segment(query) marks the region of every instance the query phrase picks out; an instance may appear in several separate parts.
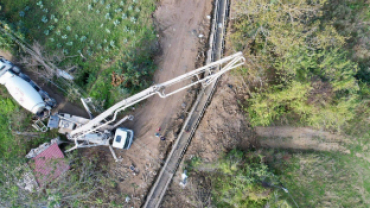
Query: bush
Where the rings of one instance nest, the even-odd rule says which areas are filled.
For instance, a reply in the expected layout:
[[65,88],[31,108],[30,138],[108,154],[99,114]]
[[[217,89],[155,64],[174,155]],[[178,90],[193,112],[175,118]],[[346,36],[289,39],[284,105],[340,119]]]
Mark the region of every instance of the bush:
[[[262,157],[255,152],[244,152],[234,149],[212,165],[214,171],[209,172],[209,177],[212,183],[212,203],[218,207],[262,207],[266,206],[273,207],[291,207],[283,198],[279,199],[278,196],[279,189],[272,190],[272,188],[280,186],[279,179],[268,167],[262,160]],[[198,158],[194,157],[190,162],[194,170],[201,169],[209,164],[200,163]]]
[[294,4],[276,1],[242,1],[236,7],[237,19],[233,27],[233,32],[230,37],[235,49],[244,51],[244,55],[251,60],[247,63],[248,73],[243,72],[245,78],[251,80],[257,80],[258,85],[251,82],[253,89],[247,110],[252,125],[256,126],[260,125],[267,126],[278,120],[291,120],[298,125],[306,125],[340,131],[356,117],[356,109],[360,103],[358,81],[355,77],[358,70],[358,64],[351,60],[350,53],[345,50],[346,44],[346,37],[341,35],[335,28],[335,19],[327,19],[323,11],[325,1],[314,2],[295,0]]
[[283,164],[275,162],[270,165],[281,172],[280,179],[283,184],[287,186],[292,197],[300,207],[353,207],[364,208],[370,206],[370,201],[368,200],[370,196],[370,187],[368,182],[369,178],[369,173],[368,162],[355,156],[348,155],[344,155],[335,152],[331,153],[323,152],[307,152],[303,153],[283,153],[289,156],[290,160],[284,161]]
[[[26,39],[30,42],[36,41],[45,46],[45,53],[52,54],[56,52],[62,52],[65,57],[56,64],[61,68],[68,68],[72,65],[77,67],[75,75],[77,84],[93,96],[98,94],[97,90],[103,87],[106,93],[101,100],[107,100],[106,105],[111,104],[110,100],[121,99],[125,96],[110,98],[118,95],[119,87],[110,86],[110,82],[103,76],[105,71],[112,72],[120,67],[131,84],[130,91],[134,92],[147,86],[151,81],[154,68],[152,57],[153,51],[147,46],[152,46],[156,40],[156,36],[151,19],[151,15],[155,8],[155,0],[131,1],[125,1],[119,4],[112,0],[91,2],[70,0],[44,1],[32,1],[28,0],[22,1],[4,0],[2,4],[5,12],[0,13],[0,18],[4,18],[11,24],[17,27],[25,33]],[[106,85],[102,86],[103,81]]]

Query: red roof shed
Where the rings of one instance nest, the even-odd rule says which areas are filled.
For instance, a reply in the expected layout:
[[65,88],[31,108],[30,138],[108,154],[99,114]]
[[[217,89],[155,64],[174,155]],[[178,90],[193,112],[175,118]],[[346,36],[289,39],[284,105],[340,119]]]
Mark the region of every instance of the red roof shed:
[[64,159],[64,155],[62,151],[60,149],[57,143],[54,143],[35,157],[29,162],[30,166],[33,171],[34,175],[39,186],[43,186],[50,182],[51,181],[57,178],[69,169],[70,167]]

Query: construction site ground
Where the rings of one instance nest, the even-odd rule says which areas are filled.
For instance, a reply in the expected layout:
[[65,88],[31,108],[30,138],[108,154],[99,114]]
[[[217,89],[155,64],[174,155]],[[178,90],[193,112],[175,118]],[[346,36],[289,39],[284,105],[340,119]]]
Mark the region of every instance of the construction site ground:
[[[350,141],[339,135],[307,128],[299,128],[282,126],[253,128],[249,126],[242,104],[249,98],[247,92],[243,91],[241,77],[228,74],[221,78],[211,103],[208,107],[177,172],[163,200],[162,207],[166,208],[173,207],[210,207],[211,185],[207,178],[200,175],[190,177],[185,189],[179,185],[184,168],[184,162],[196,156],[201,158],[205,162],[212,162],[216,160],[225,152],[234,148],[244,149],[255,148],[272,148],[302,150],[329,151],[338,151],[349,154],[347,147]],[[118,183],[116,195],[109,196],[110,200],[125,203],[124,207],[141,207],[145,201],[145,197],[154,181],[177,133],[180,129],[186,117],[196,93],[194,90],[188,90],[165,99],[155,96],[145,101],[129,112],[135,116],[135,120],[126,122],[123,125],[134,130],[135,134],[135,139],[131,149],[124,151],[116,150],[117,156],[122,158],[123,162],[115,163],[107,147],[100,147],[82,150],[78,150],[80,154],[88,156],[96,152],[99,156],[99,163],[107,166],[111,177]],[[158,31],[161,51],[156,58],[158,69],[154,78],[154,83],[160,83],[185,73],[202,65],[207,48],[206,44],[210,25],[213,0],[160,0],[153,16]],[[78,104],[69,103],[54,87],[42,85],[59,104],[59,111],[87,117],[85,110]],[[11,54],[0,50],[0,56],[13,60]],[[158,132],[167,139],[162,140],[154,135]],[[130,201],[126,203],[122,195],[130,196]],[[132,164],[135,168],[135,173],[129,169]],[[30,77],[37,80],[37,74]]]
[[[279,149],[297,151],[329,151],[340,152],[344,154],[350,154],[351,152],[348,148],[351,144],[351,140],[340,134],[317,130],[307,127],[276,126],[264,127],[251,127],[248,122],[245,110],[250,94],[247,92],[244,79],[236,73],[231,72],[225,75],[221,78],[211,102],[206,111],[193,138],[171,183],[162,202],[161,207],[166,208],[171,207],[186,208],[195,207],[199,208],[212,207],[211,198],[212,184],[207,172],[212,171],[216,171],[203,166],[199,167],[196,174],[188,173],[187,185],[184,187],[180,185],[187,161],[194,157],[199,157],[205,163],[211,163],[216,161],[225,153],[235,148],[247,151],[251,149]],[[230,43],[226,42],[225,53],[232,53]],[[370,161],[365,155],[355,155]],[[232,20],[233,12],[231,9],[230,14]],[[229,23],[229,31],[232,24],[233,23]],[[232,1],[231,4],[236,3]]]
[[[117,156],[122,158],[123,162],[115,163],[107,147],[99,147],[88,149],[78,150],[80,154],[88,156],[96,152],[99,156],[99,163],[108,167],[111,177],[118,183],[117,194],[109,197],[110,201],[122,202],[126,200],[120,196],[130,196],[130,201],[124,206],[133,207],[140,207],[145,201],[145,197],[166,157],[166,153],[170,148],[174,138],[184,122],[196,94],[195,90],[187,90],[164,99],[155,96],[141,103],[135,108],[130,109],[135,118],[133,121],[129,121],[123,124],[126,127],[133,129],[135,133],[134,143],[129,150],[115,150]],[[174,0],[160,0],[153,15],[156,28],[159,34],[160,54],[156,55],[157,70],[154,77],[154,83],[160,83],[166,81],[203,65],[205,55],[207,39],[211,20],[212,0],[188,0],[184,1]],[[80,103],[70,103],[56,88],[43,83],[35,73],[27,73],[34,80],[54,98],[56,99],[59,105],[57,111],[87,117],[89,117]],[[16,59],[7,52],[0,50],[0,55],[16,63]],[[167,139],[162,140],[154,135],[159,131],[162,137]],[[129,168],[132,164],[135,168],[135,174]]]
[[[117,155],[123,158],[123,163],[118,163],[110,162],[110,168],[114,177],[119,177],[122,181],[119,185],[120,192],[127,195],[132,196],[134,202],[129,206],[140,207],[145,201],[145,197],[161,167],[166,157],[166,153],[170,148],[174,138],[181,127],[191,106],[192,101],[197,93],[193,90],[188,90],[169,97],[165,99],[155,96],[145,101],[137,108],[132,112],[135,117],[134,121],[125,123],[125,126],[134,130],[135,134],[135,140],[129,151],[116,151]],[[160,83],[166,81],[203,65],[204,54],[206,49],[205,45],[209,31],[210,19],[206,17],[211,14],[212,6],[212,0],[194,0],[180,1],[176,0],[161,0],[153,16],[159,35],[159,40],[161,49],[161,53],[156,58],[158,69],[154,77],[154,83]],[[128,167],[133,164],[138,172],[135,176]],[[166,138],[166,140],[162,140],[154,135],[159,131],[160,135]],[[200,35],[205,37],[199,39]]]

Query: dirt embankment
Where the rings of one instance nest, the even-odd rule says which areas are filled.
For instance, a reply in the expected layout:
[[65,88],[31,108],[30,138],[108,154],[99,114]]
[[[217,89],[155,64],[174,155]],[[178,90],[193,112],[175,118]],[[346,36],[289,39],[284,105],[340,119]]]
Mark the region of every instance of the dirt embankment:
[[205,207],[210,206],[210,183],[208,178],[201,175],[189,178],[188,183],[185,189],[180,186],[181,176],[185,167],[184,162],[194,157],[200,157],[205,163],[212,162],[218,159],[221,154],[234,148],[245,149],[255,146],[256,138],[253,128],[249,126],[244,114],[243,110],[238,103],[238,99],[246,95],[235,87],[236,77],[228,75],[224,75],[218,85],[217,89],[195,134],[182,162],[178,171],[171,184],[163,201],[162,207]]

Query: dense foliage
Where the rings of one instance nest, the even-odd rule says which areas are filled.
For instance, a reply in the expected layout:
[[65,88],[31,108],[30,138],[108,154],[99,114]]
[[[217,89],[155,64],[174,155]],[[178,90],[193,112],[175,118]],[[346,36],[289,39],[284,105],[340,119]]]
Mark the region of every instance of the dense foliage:
[[[12,41],[9,37],[2,33],[0,33],[0,48],[3,50],[11,49],[12,47]],[[2,29],[4,29],[3,27]]]
[[[330,19],[324,11],[331,2],[325,0],[313,1],[296,0],[292,1],[253,1],[241,1],[237,8],[237,19],[233,27],[234,33],[230,36],[236,50],[243,50],[248,61],[247,68],[249,73],[245,74],[254,88],[250,91],[252,95],[247,109],[251,123],[255,125],[268,125],[277,120],[293,120],[303,125],[339,130],[357,116],[356,111],[361,103],[361,84],[358,79],[359,65],[352,52],[348,43],[348,34],[344,35],[336,26],[339,20],[333,15]],[[350,8],[350,4],[345,5]]]
[[[207,177],[210,177],[212,185],[212,203],[218,207],[233,207],[237,208],[248,207],[261,207],[265,206],[274,207],[282,207],[287,208],[291,207],[283,197],[279,197],[281,189],[278,176],[274,175],[262,159],[263,157],[254,152],[245,153],[239,150],[233,150],[213,164],[204,164],[198,159],[193,159],[190,164],[191,168],[194,170],[208,169],[204,167],[211,167],[212,170]],[[198,173],[195,177],[199,175]]]
[[0,113],[0,123],[3,125],[0,125],[0,152],[1,156],[5,156],[8,155],[11,150],[13,145],[15,145],[11,130],[11,121],[12,123],[11,117],[13,113],[16,113],[17,106],[9,99],[2,99],[4,100],[0,100],[0,108],[2,109]]
[[[44,54],[51,54],[55,53],[62,54],[63,58],[57,61],[58,67],[70,68],[75,65],[77,69],[74,73],[77,77],[76,82],[87,91],[95,99],[106,101],[106,105],[110,105],[116,101],[121,99],[133,92],[148,86],[151,81],[154,70],[153,57],[156,47],[156,36],[151,19],[151,15],[155,8],[154,0],[124,0],[120,1],[108,0],[94,0],[90,1],[72,0],[43,1],[19,0],[5,0],[0,3],[2,10],[0,17],[6,19],[12,27],[19,29],[25,36],[28,43],[39,42],[45,49]],[[126,81],[118,86],[112,86],[110,76],[115,71],[120,71]],[[143,80],[138,85],[135,80]],[[135,56],[135,61],[130,57]],[[121,62],[126,64],[119,64]]]
[[49,132],[46,134],[41,134],[35,131],[31,125],[31,114],[27,112],[23,109],[9,96],[5,95],[5,88],[1,86],[0,91],[0,108],[2,109],[0,112],[0,160],[7,158],[18,157],[23,157],[31,148],[31,147],[39,144],[44,142],[47,137],[51,138],[55,137],[55,132]]
[[352,144],[345,144],[348,153],[338,152],[283,152],[276,150],[265,154],[270,156],[269,166],[279,176],[280,182],[289,189],[292,197],[286,199],[292,204],[296,201],[299,207],[369,207],[370,186],[368,182],[369,168],[369,131],[370,99],[369,80],[370,47],[369,43],[370,33],[368,22],[370,18],[369,2],[358,0],[320,0],[316,1],[304,0],[250,0],[252,1],[240,0],[233,8],[236,20],[232,22],[232,32],[230,39],[235,50],[242,50],[247,60],[247,66],[239,72],[250,94],[245,106],[249,121],[254,126],[283,125],[308,126],[332,131],[343,132]]

